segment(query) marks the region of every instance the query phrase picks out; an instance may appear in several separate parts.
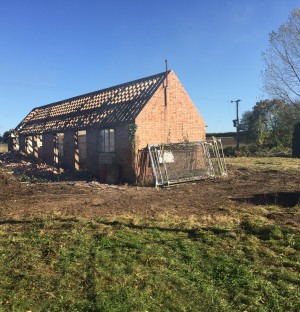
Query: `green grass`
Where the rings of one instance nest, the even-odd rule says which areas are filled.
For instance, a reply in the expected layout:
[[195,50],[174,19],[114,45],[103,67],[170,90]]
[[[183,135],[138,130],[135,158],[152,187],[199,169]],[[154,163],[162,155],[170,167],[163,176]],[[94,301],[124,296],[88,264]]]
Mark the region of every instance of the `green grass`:
[[238,157],[234,158],[226,158],[226,164],[244,168],[248,168],[260,171],[261,170],[270,170],[300,172],[300,159],[296,158],[271,157]]
[[244,219],[241,224],[230,227],[192,228],[188,224],[173,222],[169,218],[169,224],[148,220],[131,223],[120,221],[99,220],[93,221],[70,219],[49,219],[32,222],[2,224],[0,230],[0,311],[296,311],[300,309],[299,272],[300,248],[299,233],[294,229],[285,228],[273,223],[264,223],[259,219]]

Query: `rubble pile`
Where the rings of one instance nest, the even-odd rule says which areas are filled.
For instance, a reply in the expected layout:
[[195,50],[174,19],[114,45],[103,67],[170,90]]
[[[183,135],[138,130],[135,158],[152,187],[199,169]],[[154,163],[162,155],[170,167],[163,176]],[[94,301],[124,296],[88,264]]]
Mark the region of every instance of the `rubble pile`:
[[13,173],[20,181],[27,182],[43,182],[50,181],[48,182],[67,181],[74,180],[83,179],[85,174],[81,173],[74,173],[65,170],[59,167],[51,166],[43,162],[32,156],[29,156],[22,152],[18,153],[7,152],[9,153],[0,154],[0,166],[5,167],[9,171]]

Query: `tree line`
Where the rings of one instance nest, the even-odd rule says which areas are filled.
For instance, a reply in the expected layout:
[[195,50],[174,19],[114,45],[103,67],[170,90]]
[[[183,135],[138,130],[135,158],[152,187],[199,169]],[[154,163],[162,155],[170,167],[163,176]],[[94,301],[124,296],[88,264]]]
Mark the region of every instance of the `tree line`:
[[244,143],[254,143],[259,146],[276,147],[287,147],[291,146],[295,126],[300,120],[300,110],[294,105],[292,105],[281,99],[268,99],[257,102],[251,111],[247,111],[243,114],[240,125],[240,129]]
[[2,143],[7,144],[9,139],[10,134],[14,131],[14,129],[10,129],[10,130],[4,132],[2,136],[0,133],[0,143]]

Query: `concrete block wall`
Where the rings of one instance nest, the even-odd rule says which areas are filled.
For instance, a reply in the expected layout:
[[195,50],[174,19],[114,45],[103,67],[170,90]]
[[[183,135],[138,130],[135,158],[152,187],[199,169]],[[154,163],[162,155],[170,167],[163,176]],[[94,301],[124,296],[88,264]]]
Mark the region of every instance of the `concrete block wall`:
[[131,154],[129,137],[127,125],[125,124],[114,127],[115,133],[115,152],[109,155],[112,161],[111,164],[101,163],[101,156],[99,152],[99,141],[100,129],[94,128],[87,129],[86,134],[87,162],[87,172],[94,176],[98,178],[103,182],[109,182],[112,180],[111,176],[114,176],[114,179],[119,180],[126,182],[135,182],[135,171],[131,161]]
[[26,152],[26,136],[21,136],[20,135],[19,140],[20,151],[25,152]]
[[33,136],[32,144],[33,150],[33,156],[37,158],[41,158],[39,144],[39,137],[40,136],[37,135]]
[[116,127],[115,128],[115,141],[116,153],[114,163],[119,166],[119,172],[120,180],[125,182],[134,183],[136,178],[135,175],[135,171],[132,153],[131,148],[131,143],[129,137],[129,132],[127,123]]
[[64,132],[64,155],[62,160],[62,164],[63,168],[72,170],[73,172],[75,169],[75,135],[76,133],[74,131]]
[[48,133],[42,135],[43,148],[42,151],[42,159],[49,164],[52,165],[54,164],[54,153],[55,141],[54,134],[50,133]]
[[165,91],[162,84],[150,100],[143,109],[136,119],[137,130],[136,134],[137,138],[137,148],[140,149],[145,148],[148,144],[161,143],[165,143],[169,142],[174,143],[181,142],[185,140],[194,141],[205,140],[205,125],[204,121],[179,80],[174,72],[172,70],[168,76],[167,99],[167,103],[165,103]]
[[[114,176],[120,176],[123,181],[135,181],[135,176],[133,168],[131,164],[131,159],[130,144],[128,134],[128,130],[126,125],[121,125],[114,128],[115,130],[115,142],[116,150],[112,157],[113,161],[111,165],[107,165],[105,169],[110,170]],[[100,129],[95,128],[91,128],[86,130],[86,144],[87,172],[99,179],[101,169],[99,159],[99,135]],[[64,153],[63,157],[59,163],[66,169],[75,170],[76,154],[78,159],[77,132],[73,131],[64,132]],[[38,157],[51,165],[55,165],[54,161],[55,157],[55,151],[57,154],[56,141],[56,135],[51,133],[42,135],[42,145],[43,143],[42,154]],[[21,150],[25,151],[28,149],[26,143],[26,136],[20,136],[20,144]],[[105,174],[109,176],[108,170]],[[115,174],[117,170],[119,174]]]
[[99,177],[99,152],[98,141],[99,131],[98,131],[94,128],[88,128],[86,132],[86,142],[87,156],[86,154],[87,160],[87,172],[96,177]]
[[16,152],[20,151],[19,137],[17,135],[16,137],[12,136],[14,137],[9,137],[8,140],[8,151],[12,152]]

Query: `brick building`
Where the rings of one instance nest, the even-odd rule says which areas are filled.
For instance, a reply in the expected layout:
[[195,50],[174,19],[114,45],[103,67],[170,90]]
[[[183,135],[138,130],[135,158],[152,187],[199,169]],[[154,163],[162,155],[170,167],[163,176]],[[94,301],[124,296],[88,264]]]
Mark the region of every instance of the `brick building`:
[[172,142],[177,143],[185,140],[196,141],[205,140],[205,123],[177,77],[173,71],[169,71],[91,93],[86,94],[51,104],[34,108],[21,122],[16,128],[10,144],[10,150],[20,150],[43,160],[50,164],[58,165],[71,170],[84,170],[104,182],[113,183],[120,181],[132,182],[143,172],[151,172],[140,168],[144,166],[149,167],[148,161],[142,161],[143,152],[148,144]]

